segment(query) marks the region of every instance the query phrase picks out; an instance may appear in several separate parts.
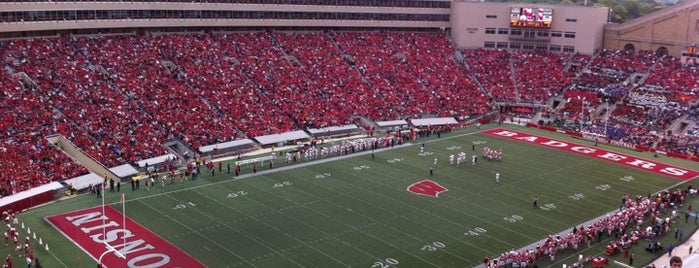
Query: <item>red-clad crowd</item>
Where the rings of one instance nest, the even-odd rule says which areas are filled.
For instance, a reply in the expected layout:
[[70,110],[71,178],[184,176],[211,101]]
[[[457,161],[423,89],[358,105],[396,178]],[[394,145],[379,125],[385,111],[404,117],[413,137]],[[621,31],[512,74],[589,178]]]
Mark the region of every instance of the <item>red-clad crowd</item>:
[[7,195],[58,179],[65,179],[87,173],[85,169],[48,145],[45,136],[62,134],[93,157],[110,167],[164,154],[162,142],[176,136],[195,147],[240,138],[280,133],[307,127],[321,127],[351,123],[358,114],[374,120],[388,120],[428,113],[464,118],[484,114],[490,110],[487,96],[471,80],[462,78],[467,68],[452,59],[454,49],[441,33],[330,33],[314,32],[292,33],[251,32],[222,34],[184,34],[141,36],[106,36],[10,40],[0,42],[6,67],[0,77],[3,89],[2,101],[8,112],[3,114],[2,158],[6,160],[0,180],[2,195]]
[[[550,97],[558,95],[568,86],[575,75],[576,72],[564,71],[564,69],[569,62],[571,55],[556,53],[544,50],[536,50],[532,51],[526,50],[519,50],[511,53],[514,67],[514,73],[517,81],[516,88],[521,102],[532,102],[540,104],[545,104]],[[546,76],[546,80],[541,78]]]
[[465,74],[467,69],[453,59],[455,50],[447,40],[438,33],[365,33],[343,32],[330,35],[359,72],[360,76],[368,82],[370,89],[374,91],[379,101],[378,105],[372,108],[374,115],[369,118],[396,119],[406,115],[416,115],[430,113],[446,116],[466,117],[483,114],[490,109],[485,104],[488,98]]
[[[279,43],[281,48],[277,54],[282,64],[288,71],[277,72],[271,83],[277,84],[268,87],[269,93],[283,98],[277,98],[278,104],[286,113],[291,114],[300,126],[316,128],[348,124],[354,121],[353,115],[360,113],[368,118],[375,118],[374,109],[383,105],[383,101],[369,85],[363,82],[359,72],[353,69],[348,56],[343,56],[343,52],[337,47],[330,35],[319,32],[302,32],[284,33],[280,32],[274,35],[274,40]],[[273,72],[276,67],[272,65],[268,68]]]
[[479,85],[487,91],[494,100],[499,101],[515,101],[517,97],[513,80],[512,69],[510,66],[510,52],[506,50],[496,50],[477,49],[473,50],[463,50],[462,52],[469,68],[469,74],[479,81]]
[[[278,98],[270,98],[268,93],[274,86],[275,80],[281,81],[286,79],[275,75],[291,71],[286,63],[273,48],[269,34],[257,32],[215,35],[195,35],[191,36],[181,35],[163,35],[156,39],[168,57],[179,69],[178,74],[181,80],[190,87],[188,92],[194,98],[200,99],[207,107],[213,108],[212,114],[201,120],[208,120],[208,126],[201,129],[203,135],[208,135],[206,140],[199,136],[187,137],[187,142],[194,143],[195,147],[247,136],[252,137],[280,133],[296,129],[294,123],[280,105],[276,102]],[[207,132],[208,127],[213,127],[217,131]],[[272,66],[279,66],[276,71]]]
[[[581,247],[588,248],[593,244],[614,237],[607,245],[606,256],[610,256],[632,247],[642,240],[654,241],[659,236],[667,233],[671,228],[671,218],[679,216],[670,212],[674,205],[682,204],[691,188],[687,190],[678,190],[671,192],[664,192],[656,196],[628,195],[624,196],[619,211],[596,220],[585,226],[574,227],[569,233],[550,235],[545,239],[536,244],[534,248],[519,251],[511,250],[491,259],[487,256],[483,259],[485,267],[535,267],[535,263],[543,258],[548,258],[553,261],[558,252],[577,252]],[[568,267],[584,267],[585,263],[593,261],[594,256],[579,259]],[[656,245],[643,245],[648,250],[659,250]]]
[[[6,165],[0,168],[0,194],[7,195],[54,180],[83,175],[88,171],[48,145],[45,136],[56,134],[64,135],[83,150],[110,167],[165,154],[162,142],[175,136],[195,147],[241,138],[280,133],[310,127],[316,128],[351,123],[359,116],[374,120],[406,119],[428,114],[466,119],[486,114],[495,108],[495,101],[545,104],[552,97],[562,97],[567,101],[547,113],[574,120],[581,115],[600,133],[601,120],[594,114],[599,105],[609,103],[610,120],[605,123],[615,129],[614,140],[650,145],[660,138],[659,148],[696,155],[699,139],[694,136],[662,136],[663,130],[683,114],[691,114],[698,83],[694,68],[688,68],[670,57],[656,59],[652,53],[602,50],[594,56],[562,54],[543,51],[457,50],[442,33],[372,32],[267,32],[204,33],[132,36],[67,37],[0,41],[0,47],[5,65],[0,80],[3,91],[0,101],[5,109],[0,122],[0,157]],[[649,73],[644,86],[631,89],[627,82],[633,73]]]

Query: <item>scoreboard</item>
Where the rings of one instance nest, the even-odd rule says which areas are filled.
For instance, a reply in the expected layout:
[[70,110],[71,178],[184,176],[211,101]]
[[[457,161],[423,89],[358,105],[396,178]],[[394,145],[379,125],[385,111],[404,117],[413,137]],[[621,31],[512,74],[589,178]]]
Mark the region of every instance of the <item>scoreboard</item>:
[[545,28],[551,28],[552,22],[552,17],[553,13],[551,8],[530,8],[512,7],[510,15],[510,25],[513,27],[522,27]]
[[685,65],[697,65],[699,62],[699,55],[697,52],[697,46],[695,45],[691,45],[689,46],[685,46],[683,49],[681,58],[681,62]]

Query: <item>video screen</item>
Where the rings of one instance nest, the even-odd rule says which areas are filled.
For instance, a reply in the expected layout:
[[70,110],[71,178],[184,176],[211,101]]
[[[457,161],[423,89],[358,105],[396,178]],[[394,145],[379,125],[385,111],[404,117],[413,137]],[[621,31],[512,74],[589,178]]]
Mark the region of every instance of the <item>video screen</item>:
[[525,27],[546,28],[550,28],[552,24],[552,8],[525,8],[515,7],[511,9],[511,13],[510,18],[511,26],[516,27]]

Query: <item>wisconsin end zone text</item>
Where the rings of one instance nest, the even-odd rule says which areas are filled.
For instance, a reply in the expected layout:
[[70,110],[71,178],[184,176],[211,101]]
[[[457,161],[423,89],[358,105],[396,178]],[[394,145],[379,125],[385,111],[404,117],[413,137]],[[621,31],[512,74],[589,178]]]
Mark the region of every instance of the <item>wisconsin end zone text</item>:
[[97,260],[101,254],[107,251],[106,242],[128,258],[122,259],[113,254],[107,254],[101,261],[109,267],[120,267],[139,268],[143,267],[158,268],[190,267],[196,268],[207,267],[186,253],[130,219],[126,217],[126,224],[122,223],[122,214],[108,205],[102,214],[102,206],[48,217],[46,219],[72,241]]

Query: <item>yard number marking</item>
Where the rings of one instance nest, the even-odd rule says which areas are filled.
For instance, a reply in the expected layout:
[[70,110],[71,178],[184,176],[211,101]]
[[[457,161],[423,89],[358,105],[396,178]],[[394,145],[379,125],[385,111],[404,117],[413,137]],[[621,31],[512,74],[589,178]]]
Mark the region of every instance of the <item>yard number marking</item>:
[[477,236],[479,235],[487,232],[487,230],[483,228],[479,227],[474,227],[476,228],[470,229],[464,233],[464,235],[469,236]]
[[233,192],[228,194],[227,197],[230,198],[234,198],[244,196],[248,194],[246,191],[236,191],[238,192]]
[[569,195],[568,197],[573,200],[580,200],[585,198],[584,194],[580,193],[575,193],[577,194]]
[[631,176],[625,176],[620,178],[621,181],[630,182],[634,180],[635,179]]
[[433,252],[439,249],[442,249],[446,247],[446,246],[444,243],[437,241],[424,245],[421,249],[423,251],[428,251]]
[[331,176],[331,174],[329,173],[323,173],[321,174],[316,174],[315,177],[317,179],[321,179],[326,178]]
[[517,223],[515,222],[522,221],[524,218],[522,216],[518,215],[511,215],[513,216],[504,217],[503,219],[508,222],[513,223]]
[[393,159],[388,159],[387,162],[390,163],[395,163],[405,160],[402,158],[395,158]]
[[377,261],[370,267],[373,268],[387,268],[392,267],[398,265],[399,262],[394,258],[386,258],[386,259],[381,261]]
[[601,184],[603,185],[599,185],[595,187],[595,188],[599,190],[604,191],[611,189],[611,186],[607,184]]
[[188,202],[184,203],[175,205],[173,209],[184,209],[189,207],[193,207],[197,205],[192,202]]
[[540,207],[543,210],[549,211],[548,210],[556,209],[556,208],[555,204],[551,203],[547,203]]
[[357,166],[353,167],[353,169],[359,171],[364,169],[368,169],[371,167],[364,165],[360,165],[362,166]]
[[294,184],[288,181],[286,181],[279,183],[275,183],[273,186],[273,188],[280,188],[293,185]]

